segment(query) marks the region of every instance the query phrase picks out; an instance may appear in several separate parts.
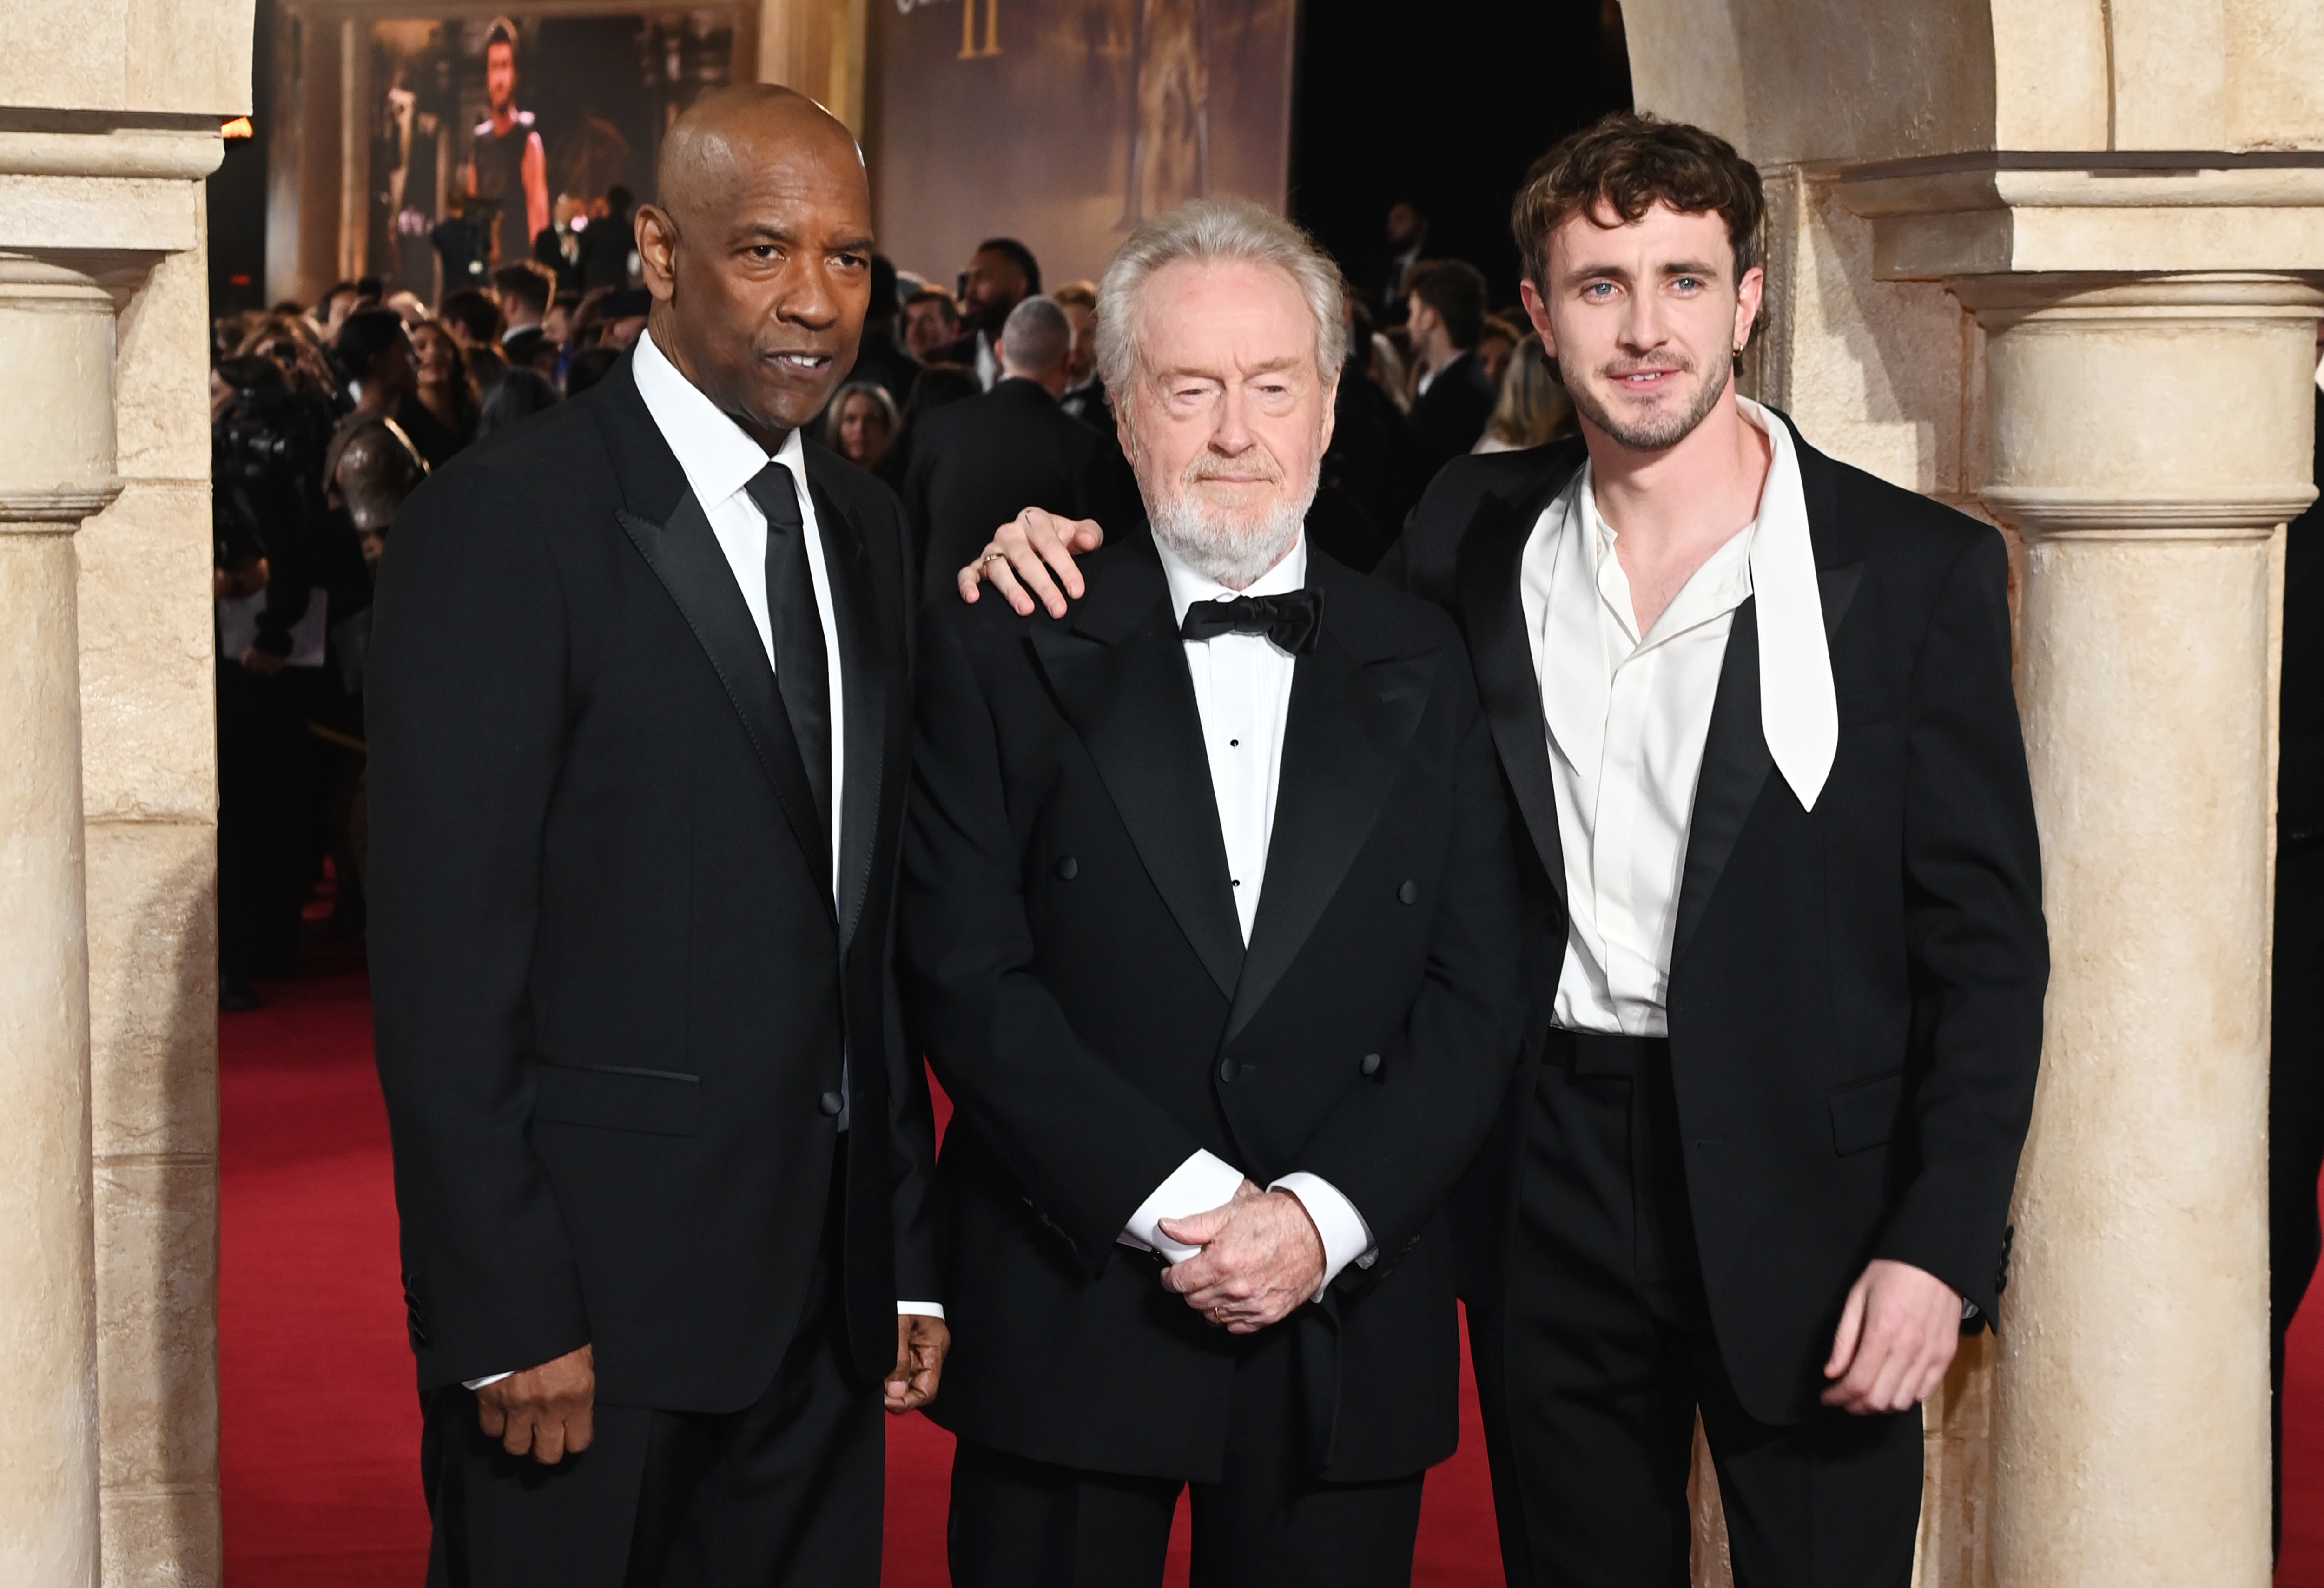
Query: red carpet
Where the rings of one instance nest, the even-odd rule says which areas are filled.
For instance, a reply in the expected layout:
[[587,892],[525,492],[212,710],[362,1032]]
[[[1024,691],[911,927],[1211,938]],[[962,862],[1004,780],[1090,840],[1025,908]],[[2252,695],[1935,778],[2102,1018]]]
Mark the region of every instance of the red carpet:
[[[417,1477],[418,1417],[410,1360],[403,1338],[386,1123],[371,1061],[368,991],[355,957],[341,952],[337,967],[266,989],[266,1009],[221,1017],[223,1235],[220,1311],[226,1579],[230,1588],[418,1588],[424,1571],[428,1526]],[[1422,1588],[1485,1588],[1500,1581],[1480,1430],[1464,1362],[1462,1446],[1427,1480],[1415,1582]],[[2297,1326],[2288,1398],[2287,1516],[2278,1588],[2324,1587],[2324,1320],[2312,1300]],[[917,1415],[890,1425],[884,1582],[891,1588],[942,1588],[949,1436]],[[1184,1508],[1168,1582],[1185,1583]]]

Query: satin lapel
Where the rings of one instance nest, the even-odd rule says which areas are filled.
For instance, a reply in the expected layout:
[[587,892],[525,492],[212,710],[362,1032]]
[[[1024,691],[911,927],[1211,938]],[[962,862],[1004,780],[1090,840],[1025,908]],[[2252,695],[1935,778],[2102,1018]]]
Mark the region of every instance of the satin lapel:
[[[1735,614],[1715,695],[1690,826],[1672,955],[1673,969],[1681,962],[1728,863],[1745,822],[1761,795],[1773,764],[1762,724],[1756,601],[1747,599]],[[1828,642],[1838,633],[1860,581],[1862,563],[1817,570]]]
[[1463,538],[1456,564],[1462,612],[1478,687],[1505,772],[1534,845],[1562,903],[1566,901],[1567,882],[1538,674],[1526,627],[1521,596],[1521,560],[1540,512],[1571,477],[1569,467],[1515,502],[1489,498]]
[[1296,663],[1286,723],[1276,808],[1259,911],[1224,1036],[1230,1041],[1248,1025],[1297,956],[1370,834],[1424,712],[1440,658],[1437,653],[1361,661],[1333,639],[1328,600],[1323,636],[1315,650]]
[[841,796],[837,893],[842,952],[851,945],[869,893],[887,760],[885,744],[890,688],[889,626],[878,606],[860,523],[817,485],[811,488],[828,572],[831,577],[844,712],[844,772]]
[[680,611],[718,676],[746,731],[792,829],[820,875],[830,875],[830,861],[809,783],[777,689],[773,670],[757,628],[705,512],[689,490],[664,524],[627,510],[617,510],[617,519]]
[[1061,707],[1093,760],[1153,882],[1223,996],[1233,998],[1245,956],[1196,704],[1159,564],[1124,564],[1114,577],[1151,586],[1151,599],[1123,633],[1102,632],[1084,620],[1068,633],[1045,624],[1033,630],[1032,643]]

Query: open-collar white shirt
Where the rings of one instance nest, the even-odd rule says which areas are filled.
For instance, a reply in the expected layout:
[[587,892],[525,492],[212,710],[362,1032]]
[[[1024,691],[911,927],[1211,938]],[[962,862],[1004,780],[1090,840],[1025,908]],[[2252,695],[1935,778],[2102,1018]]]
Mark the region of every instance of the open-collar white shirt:
[[1543,699],[1567,887],[1569,934],[1552,1016],[1560,1028],[1604,1033],[1666,1037],[1668,983],[1686,848],[1714,698],[1736,611],[1754,594],[1762,665],[1761,723],[1778,769],[1811,809],[1828,773],[1837,737],[1836,709],[1799,462],[1785,425],[1755,402],[1738,399],[1744,418],[1769,439],[1772,461],[1755,518],[1705,560],[1646,632],[1637,631],[1630,586],[1616,551],[1618,533],[1599,513],[1587,463],[1539,518],[1521,560],[1521,603]]
[[[1261,634],[1223,633],[1182,642],[1200,720],[1240,928],[1247,946],[1256,920],[1279,788],[1282,752],[1297,659]],[[1119,1238],[1123,1244],[1157,1251],[1176,1263],[1200,1250],[1171,1240],[1157,1228],[1161,1218],[1185,1218],[1229,1203],[1245,1176],[1207,1149],[1198,1149],[1139,1205]],[[1322,1177],[1300,1170],[1268,1186],[1296,1196],[1315,1225],[1324,1249],[1325,1265],[1318,1296],[1351,1260],[1370,1267],[1374,1247],[1368,1225],[1347,1197]],[[1309,551],[1303,532],[1283,559],[1242,592],[1230,589],[1192,568],[1157,537],[1155,543],[1168,586],[1174,625],[1182,625],[1194,603],[1286,594],[1305,587]]]

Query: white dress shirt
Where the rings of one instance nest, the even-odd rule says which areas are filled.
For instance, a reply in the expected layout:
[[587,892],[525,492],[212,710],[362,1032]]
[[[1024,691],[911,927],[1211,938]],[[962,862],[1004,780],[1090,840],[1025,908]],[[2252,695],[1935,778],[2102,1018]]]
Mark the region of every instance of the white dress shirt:
[[[1183,643],[1200,717],[1239,922],[1247,946],[1256,919],[1279,784],[1282,750],[1296,660],[1264,635],[1227,633]],[[1157,1228],[1161,1218],[1190,1216],[1227,1204],[1245,1176],[1206,1149],[1198,1149],[1153,1192],[1133,1214],[1119,1239],[1124,1244],[1158,1251],[1176,1263],[1201,1250],[1171,1240]],[[1295,1171],[1268,1186],[1297,1196],[1321,1237],[1326,1261],[1317,1297],[1351,1260],[1369,1268],[1375,1255],[1370,1229],[1351,1203],[1330,1183],[1313,1174]],[[1196,601],[1279,595],[1305,587],[1307,555],[1304,533],[1283,559],[1244,591],[1231,591],[1189,567],[1157,539],[1156,543],[1166,574],[1176,623]]]
[[[818,522],[808,484],[802,440],[795,429],[772,457],[659,353],[650,333],[640,336],[633,355],[633,376],[650,416],[677,459],[727,559],[773,667],[775,660],[765,574],[767,532],[765,516],[745,488],[771,460],[791,474],[804,522],[810,576],[829,660],[833,861],[832,884],[836,900],[838,837],[844,774],[844,714],[842,660]],[[899,1300],[898,1312],[943,1317],[938,1304]],[[838,1130],[849,1128],[848,1089],[844,1066]],[[501,1372],[465,1383],[472,1390],[511,1375]]]
[[765,516],[746,488],[770,461],[781,465],[791,475],[804,523],[811,580],[829,662],[829,705],[834,897],[837,896],[840,825],[844,781],[844,689],[829,577],[799,431],[791,431],[772,457],[675,368],[644,332],[636,343],[632,373],[649,411],[675,456],[734,575],[772,667],[776,665],[765,571],[767,532]]
[[1753,402],[1738,399],[1745,418],[1769,439],[1772,462],[1756,517],[1705,560],[1646,634],[1637,631],[1629,585],[1615,550],[1618,534],[1598,513],[1588,464],[1539,519],[1521,561],[1521,602],[1541,688],[1567,883],[1570,930],[1553,1012],[1555,1024],[1572,1030],[1667,1037],[1667,986],[1688,837],[1712,706],[1737,608],[1755,593],[1763,676],[1762,725],[1778,768],[1812,809],[1837,745],[1836,708],[1798,461],[1784,425]]

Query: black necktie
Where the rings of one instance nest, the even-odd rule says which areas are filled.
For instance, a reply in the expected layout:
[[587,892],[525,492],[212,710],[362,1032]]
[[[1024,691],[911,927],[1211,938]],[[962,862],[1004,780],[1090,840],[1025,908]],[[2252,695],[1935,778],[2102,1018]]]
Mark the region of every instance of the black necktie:
[[778,686],[816,801],[815,819],[830,842],[832,773],[829,663],[825,634],[816,600],[806,542],[807,532],[793,478],[786,466],[771,461],[746,487],[766,519],[765,576]]
[[1304,655],[1313,651],[1320,633],[1323,604],[1320,592],[1305,589],[1275,596],[1197,601],[1190,605],[1182,624],[1182,638],[1188,641],[1207,640],[1219,633],[1262,634],[1288,654]]

